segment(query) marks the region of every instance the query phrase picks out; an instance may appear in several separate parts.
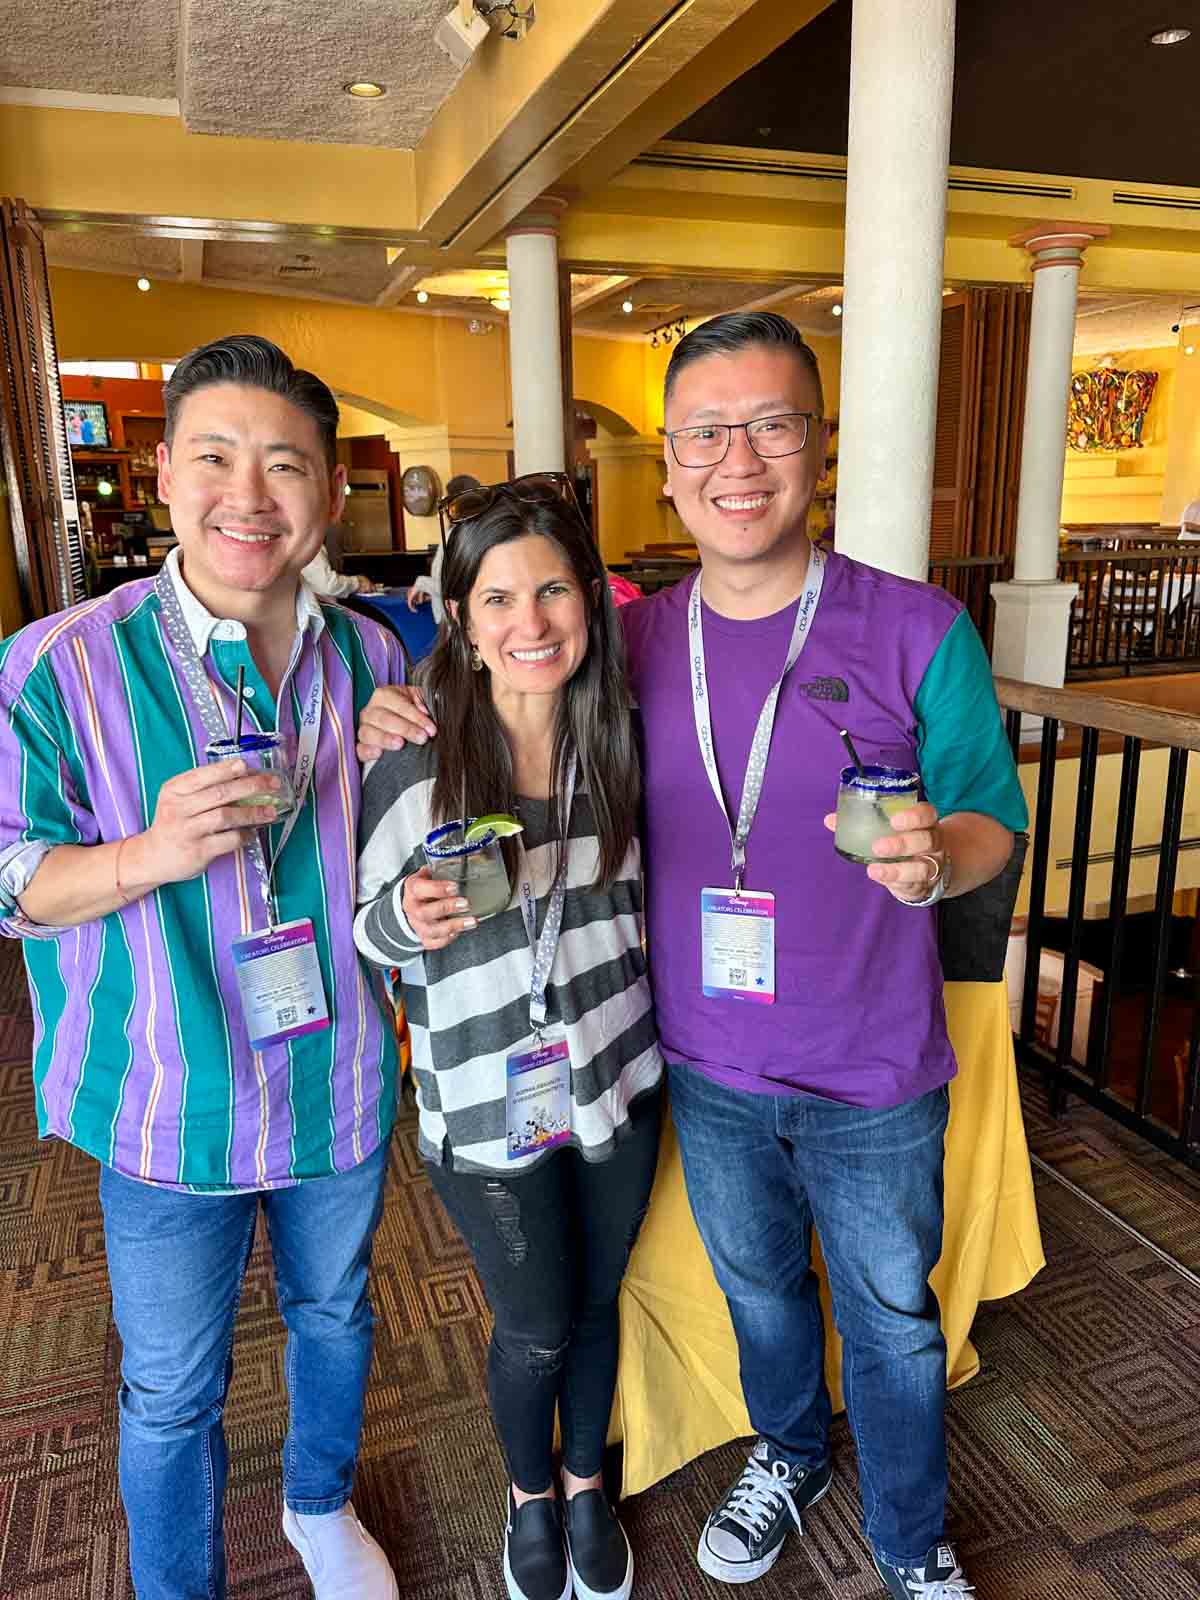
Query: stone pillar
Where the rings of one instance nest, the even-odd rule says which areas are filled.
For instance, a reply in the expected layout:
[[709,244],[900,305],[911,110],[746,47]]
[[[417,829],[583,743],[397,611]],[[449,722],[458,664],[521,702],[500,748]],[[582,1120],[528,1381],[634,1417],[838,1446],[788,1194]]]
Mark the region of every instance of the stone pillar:
[[564,439],[564,392],[559,309],[558,222],[567,202],[555,196],[543,196],[517,218],[505,233],[510,296],[509,333],[515,461],[515,474],[567,470]]
[[1079,274],[1086,246],[1110,231],[1103,225],[1045,222],[1011,237],[1010,244],[1029,250],[1033,260],[1033,300],[1026,388],[1013,581],[991,586],[996,608],[992,664],[999,675],[1060,687],[1065,679],[1070,610],[1078,585],[1057,581],[1059,534],[1066,451],[1066,423]]
[[855,0],[853,11],[847,179],[837,521],[837,549],[879,568],[922,580],[927,578],[943,284],[944,228],[955,31],[955,0]]

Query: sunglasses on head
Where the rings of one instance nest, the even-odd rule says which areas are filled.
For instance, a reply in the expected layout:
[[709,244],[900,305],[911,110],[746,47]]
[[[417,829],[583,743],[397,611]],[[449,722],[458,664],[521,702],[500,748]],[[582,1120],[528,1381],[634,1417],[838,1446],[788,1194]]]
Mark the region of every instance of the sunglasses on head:
[[534,504],[564,503],[583,520],[571,477],[567,474],[554,471],[525,474],[511,480],[493,485],[479,485],[440,499],[437,507],[443,545],[455,525],[476,518],[489,508],[502,496],[508,496],[523,503]]

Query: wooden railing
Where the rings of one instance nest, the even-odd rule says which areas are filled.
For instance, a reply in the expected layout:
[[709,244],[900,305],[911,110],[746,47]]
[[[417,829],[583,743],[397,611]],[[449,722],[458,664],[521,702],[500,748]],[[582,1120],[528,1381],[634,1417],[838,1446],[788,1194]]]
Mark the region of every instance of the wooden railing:
[[1078,584],[1079,592],[1072,604],[1066,670],[1069,679],[1116,668],[1124,672],[1200,660],[1200,541],[1139,541],[1118,550],[1065,557],[1059,564],[1059,579]]
[[[1014,1038],[1018,1061],[1047,1075],[1057,1103],[1073,1092],[1170,1152],[1200,1169],[1200,973],[1200,940],[1181,958],[1182,920],[1173,917],[1182,853],[1185,879],[1199,884],[1200,837],[1182,836],[1189,753],[1200,751],[1200,717],[998,678],[997,689],[1015,754],[1023,714],[1042,718],[1036,806],[1026,870],[1029,888],[1024,976],[1019,1025]],[[1060,763],[1078,761],[1068,857],[1055,850],[1053,820],[1071,816],[1070,801],[1055,794]],[[1059,755],[1060,731],[1065,724],[1082,730],[1078,755]],[[1086,978],[1088,1027],[1076,1026],[1082,1015],[1081,972]],[[1120,750],[1100,754],[1103,735],[1120,737]],[[1131,921],[1131,874],[1134,879],[1136,922]],[[1055,1019],[1046,1038],[1046,1015]]]

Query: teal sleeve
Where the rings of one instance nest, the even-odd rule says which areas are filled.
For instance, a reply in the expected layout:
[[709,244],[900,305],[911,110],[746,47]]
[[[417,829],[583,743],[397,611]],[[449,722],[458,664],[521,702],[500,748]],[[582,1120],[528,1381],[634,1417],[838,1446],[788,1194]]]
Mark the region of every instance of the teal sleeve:
[[925,794],[941,815],[966,811],[986,814],[1016,833],[1027,828],[1029,816],[994,689],[990,662],[968,613],[959,614],[928,664],[915,698],[919,760]]

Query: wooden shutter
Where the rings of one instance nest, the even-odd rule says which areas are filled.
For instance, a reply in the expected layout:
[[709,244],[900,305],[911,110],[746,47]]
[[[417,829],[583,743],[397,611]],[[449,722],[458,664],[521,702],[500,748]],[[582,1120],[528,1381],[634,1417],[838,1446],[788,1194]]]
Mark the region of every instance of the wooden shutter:
[[0,199],[0,337],[3,359],[0,393],[0,443],[8,486],[12,534],[25,612],[30,618],[46,615],[85,598],[84,556],[75,486],[60,385],[44,241],[35,216],[21,200]]
[[969,434],[971,310],[967,294],[959,294],[944,299],[935,435],[932,512],[929,559],[933,564],[962,554],[962,518],[964,498],[965,456]]

